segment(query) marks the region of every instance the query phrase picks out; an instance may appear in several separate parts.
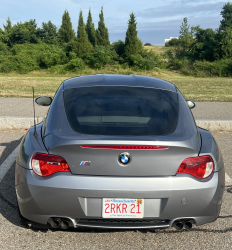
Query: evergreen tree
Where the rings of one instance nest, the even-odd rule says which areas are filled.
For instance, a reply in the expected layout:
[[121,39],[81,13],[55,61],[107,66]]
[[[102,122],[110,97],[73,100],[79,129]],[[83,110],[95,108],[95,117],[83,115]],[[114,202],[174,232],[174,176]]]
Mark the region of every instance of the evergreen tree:
[[59,30],[59,34],[60,42],[63,43],[67,43],[74,39],[75,35],[74,30],[73,32],[71,20],[69,14],[67,10],[66,9],[62,17],[62,22],[61,26]]
[[101,45],[102,43],[102,38],[100,33],[98,29],[96,29],[95,34],[95,39],[96,37],[95,44],[96,45]]
[[85,25],[83,19],[82,11],[80,11],[78,25],[77,35],[77,39],[75,45],[74,50],[80,58],[84,53],[90,52],[93,48],[92,45],[89,40],[86,32]]
[[86,25],[86,30],[88,37],[89,40],[94,47],[96,44],[96,34],[93,21],[92,20],[91,10],[89,8],[89,12]]
[[10,33],[12,26],[12,24],[10,18],[8,17],[7,21],[6,19],[6,24],[3,24],[4,30],[5,32]]
[[180,40],[182,38],[191,36],[190,27],[189,23],[188,25],[188,20],[186,16],[183,20],[183,21],[180,27],[180,32],[179,30],[180,36],[179,35]]
[[99,19],[100,19],[98,23],[98,31],[96,31],[97,43],[99,45],[106,46],[110,44],[109,37],[108,29],[106,27],[104,21],[103,6],[101,9],[101,13],[99,15]]
[[195,29],[195,27],[191,27],[191,29],[189,23],[188,25],[188,20],[186,16],[183,20],[182,24],[181,24],[179,33],[180,33],[179,39],[181,44],[184,48],[188,48],[193,42],[193,36]]
[[221,23],[219,29],[219,31],[225,31],[227,27],[232,28],[232,3],[229,2],[227,3],[222,7],[222,11],[219,13],[221,14],[223,18],[220,22]]
[[130,14],[130,18],[128,22],[128,28],[126,33],[125,44],[125,57],[127,60],[129,59],[131,55],[136,55],[142,51],[142,44],[140,40],[138,39],[137,34],[137,29],[136,25],[137,25],[134,13],[133,12]]
[[[9,37],[0,27],[0,45],[1,43],[2,42],[8,44],[9,42]],[[0,54],[2,54],[1,49],[0,50]]]

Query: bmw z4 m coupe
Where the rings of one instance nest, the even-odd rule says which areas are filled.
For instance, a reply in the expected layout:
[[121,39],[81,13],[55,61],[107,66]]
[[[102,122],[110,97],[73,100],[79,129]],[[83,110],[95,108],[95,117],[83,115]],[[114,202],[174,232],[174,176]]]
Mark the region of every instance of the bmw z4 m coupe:
[[200,225],[211,222],[217,219],[221,208],[225,177],[225,173],[222,156],[216,142],[210,132],[197,127],[190,108],[194,107],[194,102],[186,101],[174,84],[157,78],[134,75],[92,75],[72,78],[67,80],[62,83],[53,98],[44,96],[36,98],[35,102],[40,105],[47,106],[51,105],[46,117],[42,123],[30,128],[20,145],[16,161],[15,176],[15,185],[19,211],[22,217],[33,222],[46,225],[50,224],[53,228],[84,227],[136,229],[143,228],[170,228],[174,226],[178,229],[190,229],[193,224]]

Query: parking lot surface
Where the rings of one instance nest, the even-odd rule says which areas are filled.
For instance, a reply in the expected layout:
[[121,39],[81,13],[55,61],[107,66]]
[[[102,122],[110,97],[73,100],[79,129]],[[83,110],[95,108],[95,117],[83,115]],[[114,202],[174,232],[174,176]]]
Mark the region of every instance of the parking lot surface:
[[[49,229],[47,230],[38,230],[35,228],[29,228],[20,218],[17,211],[15,190],[14,185],[14,163],[0,183],[0,249],[92,249],[186,249],[231,249],[232,243],[232,193],[228,192],[232,186],[227,185],[225,189],[223,203],[220,216],[215,222],[198,227],[194,226],[192,230],[188,231],[177,231],[174,229],[158,230],[116,230],[86,229],[82,228],[78,229],[71,229],[66,231]],[[26,131],[21,130],[11,131],[0,131],[0,165],[3,163],[19,143]],[[214,136],[220,147],[223,154],[226,172],[232,179],[232,133],[213,133]]]

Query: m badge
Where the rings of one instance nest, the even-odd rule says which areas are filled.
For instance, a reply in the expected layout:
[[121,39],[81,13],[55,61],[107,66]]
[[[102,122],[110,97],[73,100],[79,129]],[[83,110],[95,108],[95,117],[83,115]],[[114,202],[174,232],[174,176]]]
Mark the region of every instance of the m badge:
[[81,161],[80,166],[90,166],[91,165],[91,161]]

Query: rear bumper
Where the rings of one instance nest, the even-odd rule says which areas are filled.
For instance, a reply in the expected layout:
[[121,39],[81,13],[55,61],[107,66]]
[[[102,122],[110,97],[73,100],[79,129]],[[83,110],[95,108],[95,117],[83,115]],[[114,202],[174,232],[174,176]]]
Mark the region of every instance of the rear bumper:
[[[173,222],[178,219],[192,219],[199,225],[214,221],[218,216],[221,206],[224,187],[223,185],[224,169],[215,173],[205,181],[200,181],[188,175],[181,175],[170,177],[146,177],[138,178],[132,177],[126,178],[122,177],[82,176],[73,175],[69,173],[59,173],[55,174],[50,177],[42,178],[34,174],[32,170],[27,170],[22,168],[16,164],[16,176],[20,175],[20,181],[16,186],[16,192],[21,213],[25,218],[45,225],[51,217],[60,217],[69,218],[75,226],[110,228],[160,228],[171,227]],[[145,208],[143,220],[133,221],[110,221],[102,218],[102,198],[143,198]]]

